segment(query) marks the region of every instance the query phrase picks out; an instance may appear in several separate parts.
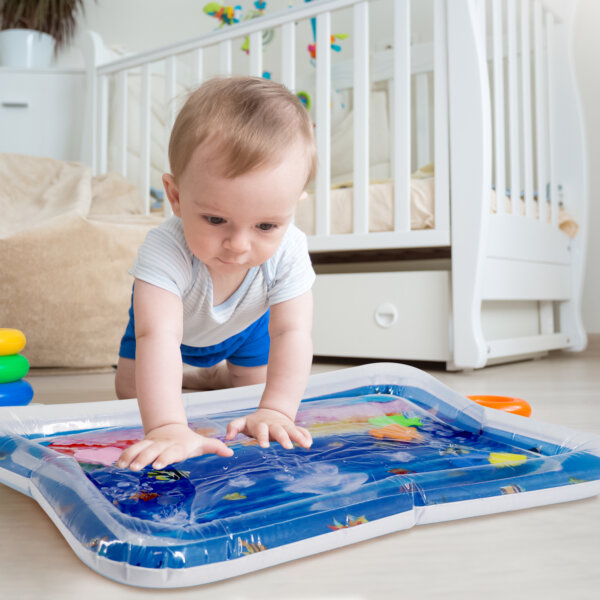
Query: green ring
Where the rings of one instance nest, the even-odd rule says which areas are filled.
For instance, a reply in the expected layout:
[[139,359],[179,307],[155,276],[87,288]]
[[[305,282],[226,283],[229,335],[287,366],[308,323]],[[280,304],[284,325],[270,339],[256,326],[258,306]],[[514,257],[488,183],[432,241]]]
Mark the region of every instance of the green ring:
[[17,354],[4,356],[0,356],[0,383],[7,383],[17,381],[23,378],[29,372],[29,362],[23,355]]

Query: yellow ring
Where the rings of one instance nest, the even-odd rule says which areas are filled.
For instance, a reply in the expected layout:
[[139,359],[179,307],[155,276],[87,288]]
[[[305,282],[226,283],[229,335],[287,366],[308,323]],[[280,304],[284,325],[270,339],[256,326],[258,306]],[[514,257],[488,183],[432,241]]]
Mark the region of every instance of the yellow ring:
[[17,354],[23,350],[26,344],[26,336],[18,329],[0,328],[0,356],[6,356],[14,354]]

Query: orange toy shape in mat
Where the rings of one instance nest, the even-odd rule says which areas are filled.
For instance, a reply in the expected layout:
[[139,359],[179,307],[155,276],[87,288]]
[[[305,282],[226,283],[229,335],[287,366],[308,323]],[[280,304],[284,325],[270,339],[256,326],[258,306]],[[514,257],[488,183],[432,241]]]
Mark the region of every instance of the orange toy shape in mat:
[[410,442],[413,441],[421,441],[424,437],[413,427],[407,427],[397,424],[392,424],[385,426],[369,430],[370,435],[376,438],[383,439],[392,439],[398,441]]

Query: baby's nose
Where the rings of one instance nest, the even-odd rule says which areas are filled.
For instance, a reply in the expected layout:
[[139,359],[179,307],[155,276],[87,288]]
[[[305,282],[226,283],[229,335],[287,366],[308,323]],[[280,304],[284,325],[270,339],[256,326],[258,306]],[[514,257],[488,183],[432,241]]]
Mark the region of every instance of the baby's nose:
[[249,236],[243,232],[237,231],[231,234],[225,241],[226,248],[232,251],[237,253],[241,253],[245,252],[249,249],[250,243]]

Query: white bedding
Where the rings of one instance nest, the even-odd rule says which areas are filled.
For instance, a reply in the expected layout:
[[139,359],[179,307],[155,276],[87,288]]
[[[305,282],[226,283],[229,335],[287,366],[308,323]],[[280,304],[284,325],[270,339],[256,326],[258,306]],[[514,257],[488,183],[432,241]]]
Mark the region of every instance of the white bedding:
[[[387,181],[371,182],[369,189],[369,232],[380,232],[393,231],[393,206],[394,186],[393,181]],[[411,229],[429,229],[434,227],[434,179],[411,179]],[[331,234],[347,234],[353,232],[353,201],[354,191],[351,183],[334,187],[331,191],[330,204]],[[311,192],[306,199],[299,204],[296,214],[295,224],[308,235],[315,235],[315,196]]]
[[[414,177],[411,181],[411,230],[430,229],[435,226],[435,177]],[[393,232],[394,212],[393,204],[394,198],[394,183],[389,181],[371,182],[369,189],[369,232]],[[351,182],[344,185],[335,186],[331,191],[330,210],[331,234],[348,234],[353,232],[353,198],[354,192]],[[295,224],[308,235],[315,235],[315,196],[311,193],[299,206],[296,213]],[[559,207],[558,216],[559,228],[572,239],[576,235],[578,228],[576,221],[563,207]],[[497,213],[497,195],[492,189],[490,201],[491,213]],[[505,197],[505,212],[511,214],[511,202],[509,197]],[[525,215],[525,201],[521,199],[520,214]],[[538,218],[539,212],[538,202],[535,201],[535,218]]]

